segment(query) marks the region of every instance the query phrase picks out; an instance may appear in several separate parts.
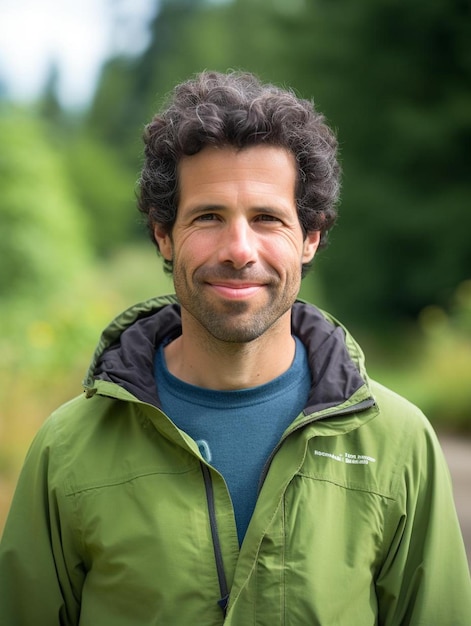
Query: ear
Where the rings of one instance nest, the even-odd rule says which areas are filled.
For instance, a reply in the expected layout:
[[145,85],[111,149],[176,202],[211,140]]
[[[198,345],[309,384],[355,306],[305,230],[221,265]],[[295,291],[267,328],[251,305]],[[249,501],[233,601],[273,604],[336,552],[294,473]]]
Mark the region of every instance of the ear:
[[303,246],[302,263],[309,263],[314,257],[316,253],[319,246],[320,240],[320,231],[312,231],[308,232],[303,242]]
[[165,260],[171,261],[173,257],[173,247],[171,237],[167,230],[163,228],[163,226],[159,224],[154,224],[154,237],[157,244],[160,252]]

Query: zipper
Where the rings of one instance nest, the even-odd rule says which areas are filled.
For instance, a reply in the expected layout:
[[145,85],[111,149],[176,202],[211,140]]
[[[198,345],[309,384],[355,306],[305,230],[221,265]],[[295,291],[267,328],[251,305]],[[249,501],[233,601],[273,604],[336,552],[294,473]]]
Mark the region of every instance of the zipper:
[[205,486],[208,509],[211,532],[215,559],[220,591],[220,598],[217,602],[223,612],[224,618],[226,615],[229,597],[229,592],[225,573],[221,547],[217,524],[213,486],[211,475],[208,466],[200,461]]

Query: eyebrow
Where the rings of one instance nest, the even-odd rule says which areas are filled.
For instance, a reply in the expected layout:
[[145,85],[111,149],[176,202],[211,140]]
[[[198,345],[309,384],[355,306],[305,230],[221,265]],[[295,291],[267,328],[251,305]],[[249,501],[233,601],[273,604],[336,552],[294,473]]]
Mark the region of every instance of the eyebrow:
[[200,204],[193,206],[186,211],[186,215],[190,217],[197,214],[206,212],[219,211],[226,209],[225,205],[219,204],[203,203],[205,204]]
[[[199,214],[216,211],[224,211],[229,209],[225,204],[209,203],[203,203],[189,207],[185,213],[187,217],[192,217]],[[283,207],[275,207],[263,205],[250,207],[249,212],[258,213],[263,213],[268,215],[279,216],[285,213],[286,209]]]

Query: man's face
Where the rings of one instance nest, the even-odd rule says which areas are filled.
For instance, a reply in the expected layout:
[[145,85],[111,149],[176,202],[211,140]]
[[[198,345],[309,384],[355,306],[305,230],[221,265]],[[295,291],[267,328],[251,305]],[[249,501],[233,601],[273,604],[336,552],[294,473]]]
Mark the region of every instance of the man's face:
[[193,332],[225,342],[240,343],[250,342],[267,332],[290,332],[290,309],[299,291],[302,264],[312,260],[319,242],[319,232],[309,233],[305,239],[298,219],[295,201],[296,168],[294,158],[290,153],[279,147],[258,145],[238,151],[230,147],[219,148],[207,147],[195,155],[182,158],[179,167],[179,201],[176,220],[170,236],[156,225],[155,234],[162,256],[172,261],[175,290],[182,307],[183,333],[188,327]]

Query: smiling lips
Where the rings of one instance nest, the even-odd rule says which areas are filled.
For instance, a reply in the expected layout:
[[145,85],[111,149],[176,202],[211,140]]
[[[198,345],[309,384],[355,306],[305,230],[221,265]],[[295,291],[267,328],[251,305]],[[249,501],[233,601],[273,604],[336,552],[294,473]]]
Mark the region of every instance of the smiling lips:
[[260,283],[238,283],[208,282],[207,285],[209,286],[220,295],[229,299],[242,299],[250,297],[254,295],[266,286]]

